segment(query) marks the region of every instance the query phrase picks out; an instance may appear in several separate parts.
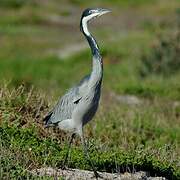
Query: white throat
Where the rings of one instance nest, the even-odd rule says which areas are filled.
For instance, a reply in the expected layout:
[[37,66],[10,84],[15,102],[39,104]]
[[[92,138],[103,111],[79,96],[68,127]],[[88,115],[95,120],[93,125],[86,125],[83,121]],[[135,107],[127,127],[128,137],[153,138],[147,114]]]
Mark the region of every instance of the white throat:
[[90,33],[87,27],[87,22],[94,17],[95,17],[100,13],[94,13],[88,16],[83,18],[82,21],[82,27],[84,32],[88,37],[90,34]]

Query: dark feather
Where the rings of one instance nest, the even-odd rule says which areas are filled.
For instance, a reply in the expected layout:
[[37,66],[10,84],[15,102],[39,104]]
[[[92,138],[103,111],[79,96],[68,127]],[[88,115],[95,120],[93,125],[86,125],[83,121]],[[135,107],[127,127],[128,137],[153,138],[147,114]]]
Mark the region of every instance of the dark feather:
[[54,112],[50,112],[43,120],[45,122],[45,126],[46,126],[52,122],[48,121],[50,120],[51,116],[53,113]]
[[78,104],[79,102],[82,98],[83,97],[80,98],[75,101],[74,100],[74,104]]

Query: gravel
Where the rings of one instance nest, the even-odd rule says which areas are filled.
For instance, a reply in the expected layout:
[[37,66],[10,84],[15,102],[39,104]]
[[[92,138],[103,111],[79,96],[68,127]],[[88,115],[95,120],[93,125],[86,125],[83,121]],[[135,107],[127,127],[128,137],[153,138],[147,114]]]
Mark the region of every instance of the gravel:
[[[78,180],[82,180],[95,179],[94,175],[95,174],[91,171],[76,169],[64,169],[66,170],[58,169],[54,169],[50,167],[46,168],[44,168],[36,169],[30,172],[34,174],[34,175],[43,176],[51,176],[55,178],[56,179],[59,177],[63,177],[67,180],[75,179]],[[112,179],[119,180],[166,180],[166,178],[162,177],[148,177],[147,173],[143,171],[139,171],[139,172],[132,173],[128,173],[128,172],[122,174],[120,173],[112,173],[102,172],[98,172],[100,176],[101,177],[97,179],[104,179],[108,180]]]

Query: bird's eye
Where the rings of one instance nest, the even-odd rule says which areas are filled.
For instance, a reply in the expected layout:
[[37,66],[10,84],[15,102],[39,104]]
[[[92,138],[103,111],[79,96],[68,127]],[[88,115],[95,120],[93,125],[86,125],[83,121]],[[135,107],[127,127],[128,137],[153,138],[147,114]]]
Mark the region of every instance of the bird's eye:
[[93,10],[90,10],[90,14],[95,13],[97,11]]

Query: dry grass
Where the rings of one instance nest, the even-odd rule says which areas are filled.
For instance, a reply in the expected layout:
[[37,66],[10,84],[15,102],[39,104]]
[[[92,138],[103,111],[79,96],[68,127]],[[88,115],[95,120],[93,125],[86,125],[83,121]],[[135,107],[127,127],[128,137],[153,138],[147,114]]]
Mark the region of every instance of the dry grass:
[[[143,104],[137,106],[124,104],[109,97],[107,106],[101,105],[99,112],[95,120],[86,127],[86,136],[90,139],[89,143],[91,156],[98,170],[114,171],[115,172],[119,169],[122,173],[128,170],[144,170],[149,171],[151,175],[157,174],[177,179],[178,175],[179,149],[179,144],[178,140],[180,136],[178,127],[179,123],[179,111],[176,110],[177,106],[172,106],[173,102],[162,102],[156,99],[152,100],[143,100]],[[0,128],[1,138],[1,162],[3,169],[1,169],[2,175],[11,176],[8,172],[16,161],[19,165],[11,171],[15,178],[19,174],[27,176],[27,171],[36,168],[40,168],[43,166],[48,166],[59,167],[66,151],[67,134],[57,129],[44,129],[42,121],[43,117],[47,113],[49,106],[44,95],[40,94],[34,89],[30,89],[20,86],[19,88],[10,90],[6,87],[1,88],[0,93],[1,98],[0,103],[0,118],[1,124]],[[71,153],[71,157],[69,165],[71,167],[90,169],[88,165],[83,158],[78,137]],[[106,100],[103,97],[102,104]]]

